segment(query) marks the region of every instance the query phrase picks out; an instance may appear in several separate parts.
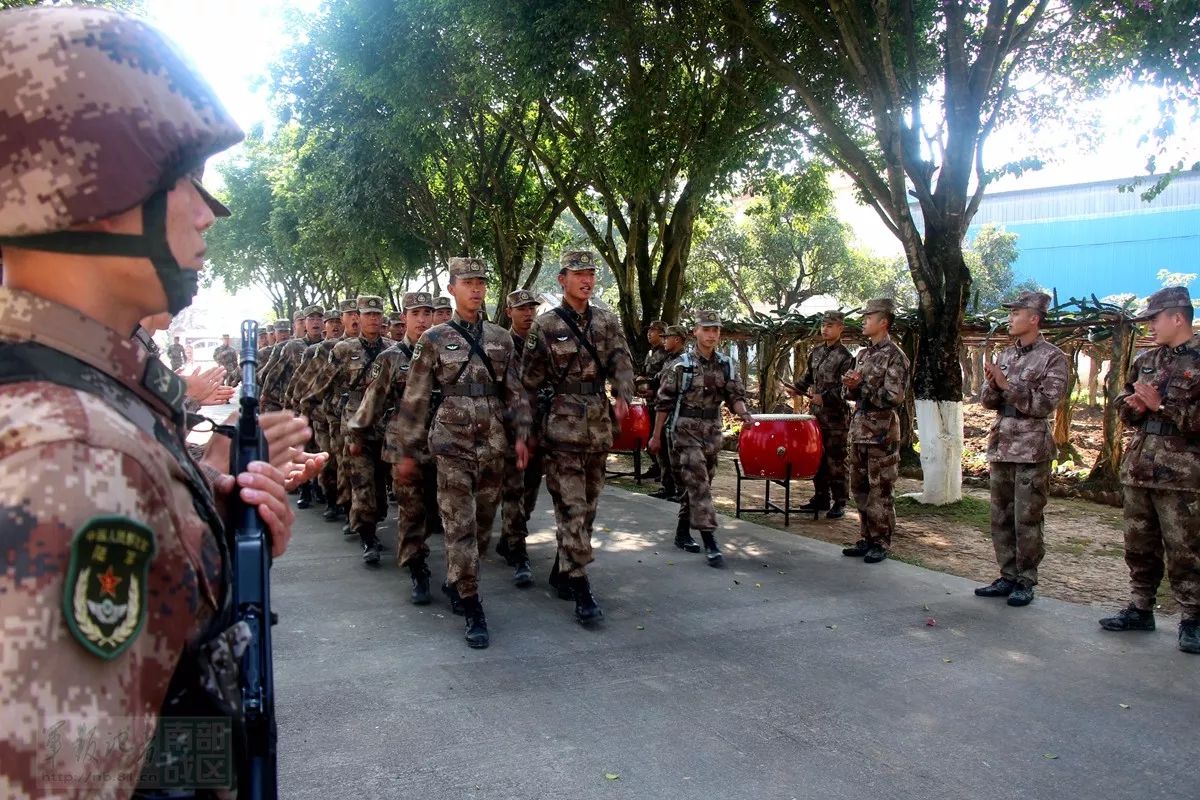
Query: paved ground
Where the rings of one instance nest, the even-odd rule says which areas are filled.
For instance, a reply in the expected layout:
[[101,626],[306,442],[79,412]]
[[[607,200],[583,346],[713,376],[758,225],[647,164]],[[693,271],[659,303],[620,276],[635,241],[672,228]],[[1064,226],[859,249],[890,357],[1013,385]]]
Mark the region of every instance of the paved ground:
[[1096,625],[1099,609],[1043,599],[1023,610],[976,598],[962,579],[895,562],[874,566],[842,557],[834,546],[743,522],[723,520],[728,568],[719,571],[670,546],[674,506],[610,488],[601,499],[593,583],[607,618],[601,630],[585,631],[572,620],[572,604],[552,598],[543,581],[553,557],[549,499],[545,494],[531,524],[537,586],[517,591],[494,555],[483,562],[483,596],[493,640],[490,650],[470,651],[462,641],[462,624],[441,601],[421,609],[407,603],[408,578],[391,563],[372,571],[360,564],[357,547],[313,512],[301,512],[291,551],[274,568],[275,655],[281,747],[281,798],[717,798],[1022,798],[1195,798],[1200,659],[1175,650],[1174,619],[1161,619],[1157,634],[1103,634]]

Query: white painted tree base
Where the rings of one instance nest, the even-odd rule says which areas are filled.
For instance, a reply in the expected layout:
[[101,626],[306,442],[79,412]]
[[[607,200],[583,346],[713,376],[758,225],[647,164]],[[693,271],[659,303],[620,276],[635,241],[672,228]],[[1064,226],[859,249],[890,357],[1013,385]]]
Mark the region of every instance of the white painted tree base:
[[918,498],[921,503],[937,505],[952,503],[962,498],[963,415],[961,402],[924,400],[916,399],[915,405],[918,436],[920,443],[920,457],[923,473],[923,491]]

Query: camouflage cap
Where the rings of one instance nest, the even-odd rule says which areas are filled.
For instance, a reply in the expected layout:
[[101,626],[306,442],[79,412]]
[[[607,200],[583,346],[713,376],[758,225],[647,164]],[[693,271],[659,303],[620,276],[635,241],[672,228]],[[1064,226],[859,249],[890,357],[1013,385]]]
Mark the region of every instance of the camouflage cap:
[[449,274],[452,279],[481,278],[487,278],[487,265],[483,258],[469,257],[451,257],[448,262]]
[[324,317],[324,311],[320,305],[311,305],[302,309],[301,316],[305,318],[310,317]]
[[1051,300],[1050,295],[1036,291],[1021,291],[1014,301],[1000,304],[1002,308],[1025,308],[1037,311],[1043,316],[1047,313]]
[[357,313],[358,311],[357,301],[352,298],[341,300],[338,304],[338,309],[340,313]]
[[384,313],[384,303],[382,298],[377,296],[361,295],[357,299],[357,307],[360,313]]
[[388,318],[389,324],[405,324],[405,318],[403,312],[397,311],[388,313]]
[[434,306],[434,298],[427,292],[409,292],[404,295],[403,304],[405,311],[421,308],[428,308],[432,309]]
[[1135,317],[1135,321],[1144,321],[1152,318],[1161,312],[1170,309],[1191,307],[1192,303],[1188,289],[1184,287],[1167,287],[1154,292],[1149,296],[1145,310]]
[[277,332],[286,332],[290,333],[292,330],[293,324],[286,320],[278,320],[273,325],[273,329]]
[[341,313],[338,309],[330,309],[325,312],[323,318],[325,322],[340,321]]
[[681,325],[670,325],[665,328],[664,335],[668,337],[672,336],[676,336],[686,340],[688,333]]
[[433,299],[433,307],[435,310],[442,309],[451,309],[452,307],[451,298],[444,296],[438,296]]
[[696,312],[696,325],[703,327],[720,327],[722,323],[718,312],[714,310],[700,310]]
[[523,289],[511,292],[507,295],[506,308],[515,308],[528,305],[537,305],[538,301],[531,291]]
[[822,322],[840,323],[844,323],[845,313],[838,310],[828,310],[822,313]]
[[302,322],[306,316],[304,310],[302,309],[293,313],[292,318],[293,323]]
[[601,262],[597,255],[593,252],[588,250],[568,250],[560,253],[560,269],[564,269],[574,271],[595,270],[599,266]]
[[890,314],[895,314],[895,304],[893,299],[889,298],[877,298],[868,301],[863,311],[864,315],[873,313]]
[[73,225],[106,218],[143,204],[153,195],[198,169],[206,158],[239,142],[244,135],[207,83],[173,44],[145,21],[127,14],[95,8],[42,6],[10,10],[0,14],[0,75],[5,76],[0,106],[4,134],[0,139],[0,236],[28,236],[61,231]]
[[273,327],[273,323],[267,322],[263,322],[259,324],[258,335],[262,336],[267,334],[271,331]]
[[666,327],[665,323],[661,320],[654,320],[647,325],[647,330],[650,331],[656,330],[662,333],[665,331]]

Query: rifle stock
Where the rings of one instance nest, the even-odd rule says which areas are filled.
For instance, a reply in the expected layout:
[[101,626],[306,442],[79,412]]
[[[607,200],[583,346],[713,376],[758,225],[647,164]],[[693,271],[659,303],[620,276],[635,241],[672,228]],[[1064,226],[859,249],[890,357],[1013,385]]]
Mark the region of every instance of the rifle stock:
[[[238,793],[242,798],[277,798],[276,732],[271,635],[270,585],[269,572],[271,561],[267,530],[255,507],[241,502],[236,491],[233,498],[230,549],[232,559],[235,618],[249,625],[251,638],[240,664],[241,700],[247,747],[246,763],[238,767]],[[242,393],[231,471],[234,476],[244,473],[251,461],[268,461],[267,447],[259,426],[258,413],[256,344],[258,326],[254,320],[245,320],[241,327],[241,349]]]

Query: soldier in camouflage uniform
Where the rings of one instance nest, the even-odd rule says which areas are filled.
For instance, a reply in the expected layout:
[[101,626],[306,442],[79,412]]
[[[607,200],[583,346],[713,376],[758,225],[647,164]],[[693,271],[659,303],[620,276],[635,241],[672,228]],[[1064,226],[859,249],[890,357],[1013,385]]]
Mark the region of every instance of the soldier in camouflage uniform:
[[649,446],[652,452],[660,451],[667,417],[672,418],[668,444],[685,492],[678,513],[675,546],[689,552],[699,552],[700,548],[690,535],[690,528],[700,530],[708,565],[716,567],[722,566],[723,558],[715,538],[717,520],[712,498],[711,487],[723,441],[720,409],[722,402],[748,425],[753,421],[745,405],[745,391],[730,359],[716,350],[721,331],[721,321],[717,311],[697,311],[694,349],[673,360],[661,377],[656,403],[659,414]]
[[387,514],[386,482],[388,478],[386,469],[380,458],[382,439],[361,434],[352,442],[347,435],[349,421],[358,409],[375,359],[382,351],[395,343],[381,335],[384,302],[381,297],[361,295],[356,299],[360,318],[358,336],[344,338],[332,348],[327,383],[313,386],[311,393],[316,396],[329,395],[335,398],[335,409],[339,417],[343,443],[339,468],[350,488],[349,533],[359,537],[364,564],[378,565],[382,548],[376,532],[377,525]]
[[389,313],[389,324],[388,335],[393,341],[398,342],[402,341],[405,337],[406,331],[406,319],[405,310]]
[[[350,420],[347,436],[352,441],[360,441],[359,436],[384,440],[382,458],[390,465],[403,459],[402,432],[396,413],[406,387],[416,343],[432,322],[432,296],[426,292],[409,292],[404,297],[406,323],[404,337],[378,355],[372,368],[373,374],[357,412]],[[412,581],[411,602],[419,606],[430,603],[430,579],[428,537],[444,533],[437,505],[437,468],[426,449],[413,452],[419,474],[415,481],[392,480],[397,504],[397,562],[400,567],[409,569]]]
[[[571,250],[561,253],[558,280],[564,292],[562,306],[538,316],[528,336],[522,367],[522,381],[530,395],[549,390],[554,394],[539,439],[545,448],[546,483],[555,505],[558,551],[549,579],[561,598],[575,600],[575,616],[581,623],[588,624],[601,620],[603,613],[591,593],[586,567],[593,559],[591,537],[599,493],[603,487],[606,459],[613,440],[613,424],[624,418],[634,391],[632,361],[619,319],[612,313],[589,304],[595,284],[598,256],[588,251]],[[611,381],[615,404],[610,405],[605,387]]]
[[306,326],[304,310],[294,312],[291,327],[282,321],[276,323],[277,342],[269,351],[266,364],[262,366],[258,376],[260,404],[264,410],[274,411],[283,409],[282,398],[274,396],[274,394],[264,395],[264,390],[273,389],[278,373],[282,366],[282,354],[291,340],[306,336]]
[[[0,311],[0,529],[7,564],[0,574],[0,630],[4,630],[0,794],[9,799],[130,796],[144,765],[159,789],[194,790],[185,781],[196,761],[184,760],[174,778],[145,760],[156,727],[170,740],[171,717],[198,713],[232,722],[231,706],[241,701],[215,685],[237,685],[236,646],[244,646],[248,628],[234,622],[221,510],[236,485],[262,513],[278,556],[289,541],[291,518],[279,468],[260,462],[239,477],[226,476],[228,446],[211,445],[204,463],[193,462],[184,448],[183,381],[129,337],[144,314],[186,308],[195,294],[206,228],[227,212],[196,179],[205,159],[242,139],[240,129],[174,46],[142,20],[113,11],[78,7],[37,7],[0,12],[0,118],[0,245],[4,266]],[[86,733],[96,747],[52,746],[61,732],[63,744]]]
[[[654,400],[651,405],[656,405],[657,396],[663,375],[685,351],[689,332],[681,325],[670,325],[665,328],[664,343],[665,359],[659,372],[650,380],[649,388],[653,393]],[[659,491],[650,494],[651,497],[681,502],[686,493],[683,489],[677,466],[673,461],[669,442],[664,442],[656,454],[663,471],[662,479],[663,488]],[[663,430],[668,431],[672,428],[674,408],[667,412]]]
[[433,325],[435,326],[449,321],[453,315],[453,309],[450,297],[442,296],[436,296],[433,300]]
[[241,378],[239,366],[239,357],[238,353],[231,344],[231,337],[227,334],[222,334],[222,344],[213,350],[213,360],[225,370],[224,386],[236,387],[240,382]]
[[[450,290],[454,295],[457,309],[450,321],[425,331],[414,348],[407,383],[396,419],[401,457],[395,468],[395,478],[403,483],[417,479],[416,457],[428,448],[437,464],[437,499],[445,532],[448,577],[443,589],[465,617],[465,637],[470,648],[488,647],[489,635],[478,589],[479,561],[500,499],[505,452],[515,448],[517,469],[525,468],[528,455],[526,447],[530,418],[527,395],[521,388],[511,336],[503,328],[483,320],[481,311],[486,290],[486,265],[481,258],[450,258]],[[440,387],[443,399],[429,428],[425,428],[434,387]]]
[[[651,431],[654,429],[656,415],[655,400],[657,389],[657,378],[668,357],[663,341],[666,326],[662,320],[654,320],[647,327],[647,341],[649,349],[638,374],[635,375],[635,387],[639,396],[647,400]],[[651,454],[652,466],[642,477],[653,480],[663,480],[663,472],[660,456]],[[651,496],[663,497],[664,495],[657,492]]]
[[[277,355],[287,342],[292,338],[293,324],[285,320],[278,320],[272,326],[275,336],[275,343],[267,349],[265,360],[260,363],[260,370],[257,374],[258,388],[260,395],[270,378],[271,371],[277,362]],[[263,402],[262,410],[269,411],[282,410],[277,405],[273,408],[270,403]]]
[[[311,346],[317,345],[322,340],[324,312],[320,306],[314,305],[303,308],[299,313],[304,329],[303,337],[290,338],[276,353],[274,369],[263,383],[261,398],[264,408],[289,408],[284,399],[305,352]],[[314,498],[315,481],[300,486],[300,496],[297,507],[301,509],[307,509],[312,505]],[[316,450],[315,440],[308,449]]]
[[[514,584],[520,588],[527,588],[533,582],[531,565],[527,553],[528,521],[532,513],[543,476],[543,457],[532,434],[528,441],[529,461],[524,469],[517,469],[515,452],[511,451],[506,455],[504,469],[505,480],[502,495],[502,534],[495,551],[514,569]],[[521,289],[510,293],[506,300],[507,312],[512,324],[510,329],[515,355],[519,367],[539,301],[530,291]]]
[[167,347],[166,353],[170,362],[171,370],[176,371],[182,369],[185,363],[185,349],[181,342],[179,336],[175,336],[172,344]]
[[343,470],[339,468],[341,461],[340,454],[344,445],[340,422],[333,396],[327,392],[319,394],[313,391],[313,387],[326,385],[330,379],[332,349],[345,337],[358,335],[360,317],[355,299],[344,299],[338,303],[340,324],[332,325],[327,321],[326,337],[317,347],[303,381],[292,391],[299,413],[310,415],[316,422],[314,427],[319,448],[330,456],[319,478],[327,503],[323,518],[332,523],[349,515],[350,494]]
[[851,449],[851,487],[859,510],[861,538],[856,544],[843,550],[843,555],[864,558],[865,563],[879,563],[887,557],[895,527],[893,488],[898,475],[900,433],[897,409],[904,403],[908,387],[910,366],[907,356],[891,339],[890,331],[894,315],[894,303],[890,298],[869,300],[863,315],[863,332],[871,342],[856,355],[854,366],[843,375],[844,398],[857,402],[850,426],[849,437]]
[[842,378],[852,365],[854,359],[841,340],[844,330],[844,315],[839,311],[826,311],[823,316],[821,328],[822,343],[813,348],[807,360],[805,373],[794,387],[785,387],[791,396],[804,396],[808,398],[810,411],[815,417],[822,437],[823,455],[821,464],[813,479],[814,497],[801,508],[815,512],[825,511],[828,519],[842,518],[849,495],[847,477],[847,440],[850,414],[848,404],[842,394]]
[[991,535],[1002,575],[989,586],[976,588],[975,595],[985,597],[1007,597],[1009,606],[1027,606],[1033,598],[1038,566],[1044,555],[1043,511],[1047,501],[1051,466],[1055,453],[1051,421],[1068,383],[1069,369],[1066,354],[1041,336],[1040,325],[1049,307],[1050,296],[1040,292],[1023,291],[1014,302],[1002,306],[1009,309],[1009,333],[1016,341],[1001,353],[996,363],[985,365],[986,383],[980,397],[984,407],[999,412],[990,430],[987,457],[990,468],[991,504]]
[[1114,615],[1100,620],[1100,625],[1108,631],[1155,630],[1154,603],[1164,572],[1164,553],[1173,594],[1181,609],[1178,642],[1180,651],[1200,655],[1200,528],[1196,521],[1200,514],[1200,338],[1192,334],[1194,310],[1187,288],[1173,286],[1153,293],[1140,320],[1148,320],[1157,347],[1139,354],[1130,368],[1125,389],[1116,401],[1121,421],[1135,431],[1122,460],[1120,478],[1124,489],[1125,559],[1130,571],[1131,604]]

